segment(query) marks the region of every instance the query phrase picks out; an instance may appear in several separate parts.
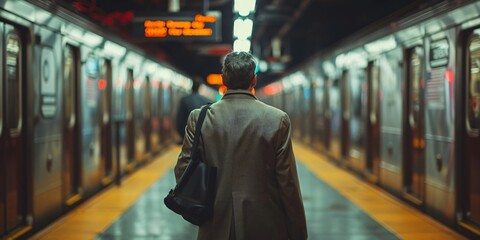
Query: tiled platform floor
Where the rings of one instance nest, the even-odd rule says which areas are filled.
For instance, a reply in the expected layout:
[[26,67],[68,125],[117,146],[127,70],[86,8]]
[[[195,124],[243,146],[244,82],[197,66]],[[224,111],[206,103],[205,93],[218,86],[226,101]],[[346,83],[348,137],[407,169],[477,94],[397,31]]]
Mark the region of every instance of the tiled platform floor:
[[[382,190],[363,181],[336,166],[319,154],[300,143],[294,142],[294,150],[298,161],[299,175],[306,210],[309,239],[436,239],[448,240],[465,238],[431,218],[386,193]],[[31,239],[146,239],[151,240],[158,239],[187,240],[196,238],[197,227],[191,225],[175,214],[169,211],[163,204],[163,197],[174,184],[173,174],[171,169],[180,150],[179,146],[173,146],[147,166],[127,177],[120,188],[114,186],[90,199],[36,235]]]
[[[315,176],[299,162],[298,169],[306,213],[308,225],[309,239],[321,239],[342,240],[346,239],[371,240],[379,240],[400,239],[394,235],[337,192]],[[181,217],[170,211],[163,205],[163,198],[174,183],[174,177],[171,171],[158,181],[117,221],[110,226],[106,231],[99,235],[97,239],[110,240],[130,239],[134,240],[153,239],[165,240],[172,239],[196,239],[197,227],[186,222]]]

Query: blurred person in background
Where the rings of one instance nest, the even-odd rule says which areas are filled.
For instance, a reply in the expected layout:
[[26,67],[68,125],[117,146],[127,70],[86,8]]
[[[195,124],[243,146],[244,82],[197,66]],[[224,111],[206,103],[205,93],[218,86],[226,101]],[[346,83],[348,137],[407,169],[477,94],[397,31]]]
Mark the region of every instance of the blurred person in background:
[[190,112],[195,109],[199,108],[209,102],[207,98],[199,94],[198,92],[201,82],[198,77],[194,79],[192,84],[191,93],[183,97],[180,101],[176,117],[176,131],[180,134],[180,138],[177,143],[182,145],[185,134],[185,129]]
[[[211,105],[206,114],[198,146],[198,150],[207,164],[217,168],[216,189],[213,218],[199,227],[197,240],[265,240],[269,239],[280,240],[307,240],[307,231],[305,214],[291,140],[291,126],[289,116],[284,112],[260,101],[251,93],[257,81],[255,71],[256,63],[252,55],[246,52],[231,52],[224,59],[222,73],[223,83],[228,88],[221,100]],[[189,163],[196,124],[201,109],[196,109],[190,114],[186,129],[185,139],[174,170],[177,183]]]

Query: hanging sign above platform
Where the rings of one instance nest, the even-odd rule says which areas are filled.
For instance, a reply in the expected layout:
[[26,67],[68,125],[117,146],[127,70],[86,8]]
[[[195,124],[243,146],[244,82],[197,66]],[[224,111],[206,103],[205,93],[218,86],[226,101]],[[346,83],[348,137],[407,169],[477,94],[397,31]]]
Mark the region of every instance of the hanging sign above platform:
[[135,38],[148,41],[152,40],[157,41],[203,41],[216,42],[221,41],[221,13],[218,11],[209,11],[204,14],[202,13],[181,12],[173,13],[168,13],[168,15],[160,16],[152,16],[136,17],[133,21],[133,34]]

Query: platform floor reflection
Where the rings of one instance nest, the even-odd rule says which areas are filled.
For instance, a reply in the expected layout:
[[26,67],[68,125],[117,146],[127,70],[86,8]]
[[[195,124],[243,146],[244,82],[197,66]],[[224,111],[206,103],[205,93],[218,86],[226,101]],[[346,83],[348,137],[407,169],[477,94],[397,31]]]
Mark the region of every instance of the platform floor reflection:
[[[309,239],[327,239],[331,240],[350,239],[443,239],[466,239],[459,234],[394,197],[374,185],[367,183],[329,161],[326,157],[315,152],[302,143],[294,142],[294,149],[297,159],[298,170],[308,225]],[[172,146],[169,150],[125,180],[120,187],[113,187],[83,204],[73,211],[33,237],[32,239],[80,239],[115,240],[126,239],[151,240],[160,239],[183,240],[196,239],[197,227],[190,224],[164,206],[163,198],[174,184],[173,167],[180,149],[178,146]]]

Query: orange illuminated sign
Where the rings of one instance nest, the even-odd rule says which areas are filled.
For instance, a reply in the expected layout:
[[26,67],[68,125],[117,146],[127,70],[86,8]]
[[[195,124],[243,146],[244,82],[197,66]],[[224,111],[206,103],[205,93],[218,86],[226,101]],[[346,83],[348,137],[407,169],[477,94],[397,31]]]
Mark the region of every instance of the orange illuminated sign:
[[179,13],[171,14],[171,16],[157,17],[146,17],[134,19],[133,25],[134,27],[134,36],[152,40],[153,39],[161,40],[166,39],[171,40],[175,39],[182,40],[190,39],[195,40],[201,40],[220,41],[220,30],[221,16],[219,11],[212,11],[205,14]]
[[222,75],[220,74],[209,74],[207,77],[207,83],[211,85],[222,85],[223,83]]

